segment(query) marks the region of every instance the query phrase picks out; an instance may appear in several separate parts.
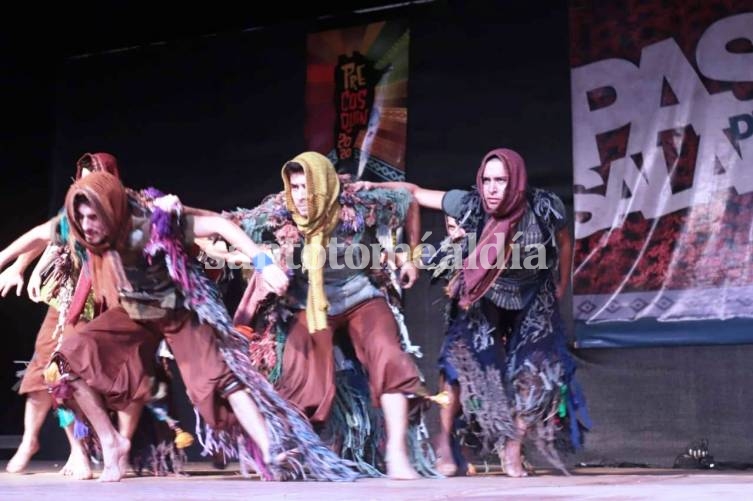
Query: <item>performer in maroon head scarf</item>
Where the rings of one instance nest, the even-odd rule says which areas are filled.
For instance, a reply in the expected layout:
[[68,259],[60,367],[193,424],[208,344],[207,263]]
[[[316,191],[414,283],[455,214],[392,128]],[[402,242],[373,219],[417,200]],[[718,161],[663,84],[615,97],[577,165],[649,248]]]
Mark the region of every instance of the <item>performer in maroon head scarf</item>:
[[[569,436],[569,447],[579,447],[582,441],[581,428],[590,426],[583,398],[573,376],[575,365],[566,348],[566,338],[557,303],[568,288],[571,270],[572,244],[563,203],[555,194],[529,186],[524,160],[516,151],[500,148],[487,152],[477,170],[475,189],[443,191],[425,189],[409,183],[381,183],[389,187],[402,187],[411,191],[421,206],[442,210],[459,223],[468,239],[458,248],[459,265],[444,275],[449,280],[448,329],[439,360],[440,375],[452,402],[440,412],[441,431],[437,437],[438,470],[448,475],[467,469],[464,459],[452,442],[453,433],[475,435],[482,453],[498,453],[505,472],[511,476],[526,476],[520,446],[527,436],[533,437],[544,455],[558,468],[565,469],[555,447],[555,436]],[[437,255],[455,255],[455,241],[446,238]],[[473,407],[460,405],[472,401]]]

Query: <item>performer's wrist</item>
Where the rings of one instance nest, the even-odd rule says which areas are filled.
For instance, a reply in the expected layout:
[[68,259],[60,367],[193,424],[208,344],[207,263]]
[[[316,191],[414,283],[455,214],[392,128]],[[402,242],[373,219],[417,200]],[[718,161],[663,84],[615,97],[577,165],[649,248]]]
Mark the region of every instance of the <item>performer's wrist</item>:
[[423,263],[422,259],[423,255],[423,246],[420,244],[410,247],[410,254],[408,257],[408,262],[412,263],[414,266],[419,267]]
[[264,268],[274,263],[274,258],[266,252],[261,251],[254,255],[252,259],[252,264],[254,268],[257,272],[262,272]]
[[402,269],[408,266],[410,266],[417,267],[416,263],[415,263],[411,260],[406,259],[402,264],[400,267],[400,269]]

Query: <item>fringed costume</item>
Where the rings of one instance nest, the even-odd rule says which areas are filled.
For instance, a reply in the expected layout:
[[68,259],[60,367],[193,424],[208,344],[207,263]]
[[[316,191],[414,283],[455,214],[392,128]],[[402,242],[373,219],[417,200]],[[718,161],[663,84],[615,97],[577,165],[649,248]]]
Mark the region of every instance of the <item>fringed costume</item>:
[[[455,256],[449,238],[444,241],[433,266],[436,276],[449,277],[448,331],[440,354],[439,367],[447,382],[459,385],[462,413],[456,421],[455,440],[478,449],[482,455],[501,452],[507,440],[530,438],[553,466],[565,471],[557,450],[571,451],[582,444],[582,429],[591,427],[582,393],[574,377],[575,365],[567,349],[565,333],[556,298],[553,274],[558,262],[556,233],[566,225],[564,205],[553,193],[528,187],[522,158],[510,150],[495,150],[486,157],[479,172],[476,189],[469,191],[453,190],[445,194],[442,204],[445,214],[456,219],[467,235],[462,244],[462,263],[453,263]],[[494,156],[502,158],[510,171],[510,181],[502,203],[495,211],[488,210],[480,194],[482,173],[487,160]],[[496,257],[505,258],[505,266],[483,268],[482,262],[497,264]],[[521,420],[527,428],[526,437],[521,436],[515,420]],[[498,244],[495,234],[505,234],[507,244]],[[468,248],[469,235],[477,240],[474,250]],[[543,247],[546,257],[537,255]],[[512,238],[517,248],[509,245]]]
[[[368,476],[382,476],[384,469],[383,449],[385,433],[379,398],[384,393],[402,393],[408,397],[412,409],[409,426],[409,452],[414,468],[423,476],[437,476],[432,467],[434,460],[422,414],[427,400],[422,378],[411,355],[421,356],[420,350],[410,342],[401,313],[400,295],[385,263],[381,262],[382,250],[392,248],[394,231],[403,224],[411,199],[408,192],[392,190],[354,191],[349,183],[341,186],[326,158],[318,165],[320,155],[307,153],[292,161],[304,164],[309,196],[309,209],[306,219],[296,212],[286,191],[271,196],[253,210],[240,209],[225,215],[242,227],[255,242],[275,249],[276,260],[288,269],[291,282],[285,297],[267,296],[258,273],[253,273],[235,316],[236,324],[247,326],[246,333],[251,339],[251,360],[283,394],[309,417],[321,434],[341,456],[356,463],[360,472]],[[300,256],[313,245],[326,249],[326,261],[311,267],[311,255]]]
[[[159,341],[164,338],[173,354],[190,398],[206,426],[196,425],[200,440],[207,453],[223,452],[228,459],[239,458],[244,473],[254,470],[265,479],[353,480],[358,474],[323,444],[300,413],[284,400],[251,365],[248,339],[235,330],[214,282],[207,277],[199,263],[187,254],[193,238],[184,222],[182,206],[176,197],[148,189],[140,199],[128,194],[116,178],[98,173],[90,175],[73,185],[65,201],[69,220],[74,219],[76,202],[81,197],[88,201],[109,230],[107,242],[89,244],[76,223],[71,229],[77,241],[86,246],[96,301],[105,310],[87,324],[75,327],[74,335],[64,335],[63,342],[53,357],[58,374],[52,391],[60,399],[71,398],[69,379],[81,378],[102,397],[108,409],[121,409],[132,401],[149,401],[152,397],[153,357]],[[247,391],[265,420],[270,442],[271,463],[264,464],[259,446],[242,430],[225,397],[237,391]]]

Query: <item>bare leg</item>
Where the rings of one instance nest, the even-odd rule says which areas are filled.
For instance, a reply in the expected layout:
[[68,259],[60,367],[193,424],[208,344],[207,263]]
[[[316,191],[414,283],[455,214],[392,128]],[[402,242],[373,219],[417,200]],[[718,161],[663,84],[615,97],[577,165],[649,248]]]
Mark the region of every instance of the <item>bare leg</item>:
[[39,432],[52,405],[52,400],[50,395],[44,390],[32,392],[27,395],[24,414],[24,432],[21,444],[7,465],[6,471],[10,473],[17,473],[23,471],[27,466],[31,458],[39,450]]
[[236,391],[226,397],[241,425],[244,429],[254,441],[261,451],[263,460],[266,464],[270,462],[270,443],[266,423],[257,406],[246,391]]
[[[118,423],[118,427],[120,435],[131,441],[137,427],[142,411],[144,407],[144,403],[140,402],[132,402],[126,409],[117,412]],[[119,468],[124,476],[130,467],[128,455],[127,453],[120,458]]]
[[118,430],[121,435],[129,440],[131,440],[136,429],[144,406],[144,402],[132,402],[126,409],[117,412],[118,424]]
[[81,442],[74,437],[72,424],[64,428],[67,437],[71,448],[71,453],[65,465],[60,471],[61,474],[75,480],[87,480],[93,478],[92,472],[88,456]]
[[91,424],[100,441],[102,447],[104,467],[98,481],[107,482],[119,481],[125,473],[120,470],[119,465],[123,456],[127,457],[130,446],[130,441],[115,430],[105,409],[101,397],[97,394],[83,381],[79,379],[71,383],[74,388],[74,395],[76,402]]
[[435,439],[435,443],[437,458],[436,468],[442,474],[446,476],[454,476],[457,472],[457,466],[453,457],[451,445],[451,436],[454,420],[460,410],[459,393],[459,386],[445,382],[444,377],[440,376],[442,390],[448,392],[449,398],[449,404],[440,408],[440,430]]
[[421,478],[412,466],[407,453],[406,440],[408,421],[407,415],[408,405],[407,399],[403,394],[395,393],[386,393],[381,396],[380,400],[384,414],[387,431],[386,459],[388,476],[393,479],[409,480]]
[[513,440],[507,440],[501,459],[505,472],[508,476],[515,477],[524,477],[528,474],[523,467],[521,454],[522,440],[525,434],[527,428],[524,422],[521,418],[516,418],[516,424],[520,438]]

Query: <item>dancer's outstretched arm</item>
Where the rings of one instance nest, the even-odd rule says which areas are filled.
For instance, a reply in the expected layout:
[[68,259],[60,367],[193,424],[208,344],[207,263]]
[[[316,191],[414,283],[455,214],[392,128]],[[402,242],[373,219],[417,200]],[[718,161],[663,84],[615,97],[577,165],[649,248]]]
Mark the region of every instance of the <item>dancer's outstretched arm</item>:
[[33,228],[22,235],[0,252],[0,269],[4,268],[10,261],[17,258],[23,254],[31,252],[31,254],[25,258],[26,266],[34,259],[41,254],[51,239],[54,218]]
[[52,261],[56,259],[61,251],[61,246],[51,243],[47,245],[42,256],[37,263],[30,276],[27,288],[27,293],[30,299],[35,302],[39,302],[42,301],[41,291],[42,277],[42,272],[49,266]]
[[237,250],[250,257],[255,266],[261,273],[270,290],[279,295],[285,294],[288,284],[288,277],[280,267],[275,264],[271,258],[265,253],[263,248],[253,242],[240,227],[229,220],[219,216],[188,215],[186,219],[196,238],[204,238],[218,235],[224,239]]
[[5,297],[14,287],[16,290],[16,295],[20,297],[24,282],[24,272],[30,263],[36,257],[34,252],[29,252],[19,256],[17,259],[0,274],[0,296]]
[[404,189],[410,192],[421,207],[433,209],[441,210],[442,206],[442,200],[446,192],[439,190],[432,190],[423,188],[413,183],[401,182],[385,182],[377,183],[365,181],[357,181],[354,185],[356,191],[363,189],[368,190],[376,188],[397,189]]

